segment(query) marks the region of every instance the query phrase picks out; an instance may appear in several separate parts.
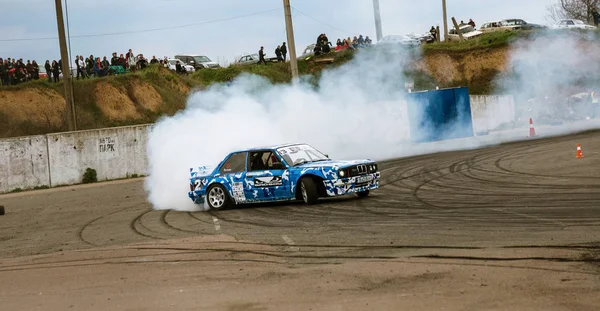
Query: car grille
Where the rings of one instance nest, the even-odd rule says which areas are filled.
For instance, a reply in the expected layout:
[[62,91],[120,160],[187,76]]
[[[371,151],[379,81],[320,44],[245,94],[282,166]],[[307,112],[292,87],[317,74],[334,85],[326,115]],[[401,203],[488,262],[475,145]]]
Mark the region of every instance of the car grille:
[[373,163],[374,164],[361,164],[352,166],[345,169],[347,178],[348,177],[353,177],[362,175],[371,174],[377,172],[377,165]]

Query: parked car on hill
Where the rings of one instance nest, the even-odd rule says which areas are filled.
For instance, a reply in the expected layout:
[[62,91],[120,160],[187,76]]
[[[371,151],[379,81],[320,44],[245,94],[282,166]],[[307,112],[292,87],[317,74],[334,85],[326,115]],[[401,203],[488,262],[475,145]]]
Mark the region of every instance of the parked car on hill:
[[201,55],[185,54],[179,54],[181,55],[176,55],[175,54],[174,59],[178,59],[184,61],[185,63],[194,67],[194,69],[214,68],[218,68],[221,66],[216,62],[212,61],[211,59],[206,56]]
[[404,35],[387,35],[382,38],[378,43],[377,41],[377,45],[389,45],[391,44],[409,46],[418,46],[422,43],[420,41],[414,38]]
[[192,66],[187,64],[181,60],[177,59],[168,59],[168,63],[167,63],[166,67],[170,70],[176,71],[176,65],[177,61],[179,61],[181,65],[182,66],[183,66],[188,73],[192,73],[195,72],[195,68]]
[[435,42],[435,39],[433,35],[429,32],[425,33],[419,34],[412,33],[405,35],[408,37],[417,40],[422,44]]
[[[479,30],[475,30],[472,26],[467,24],[459,27],[460,30],[462,35],[465,40],[469,40],[479,36],[484,33],[483,32]],[[450,41],[459,41],[460,39],[456,29],[454,28],[453,28],[449,30],[448,39]]]
[[583,29],[590,30],[595,29],[598,27],[591,25],[586,24],[582,21],[577,19],[563,19],[551,28],[556,29]]
[[521,19],[504,19],[499,22],[501,28],[511,30],[535,30],[547,28],[546,26],[541,25],[537,24],[529,23]]
[[[256,53],[252,54],[250,54],[242,56],[236,60],[233,64],[234,65],[244,65],[257,64],[259,60],[259,55]],[[277,62],[277,57],[265,57],[266,62]]]
[[499,21],[491,21],[483,24],[482,23],[481,27],[478,29],[484,33],[486,33],[498,31],[505,31],[509,29],[502,28]]

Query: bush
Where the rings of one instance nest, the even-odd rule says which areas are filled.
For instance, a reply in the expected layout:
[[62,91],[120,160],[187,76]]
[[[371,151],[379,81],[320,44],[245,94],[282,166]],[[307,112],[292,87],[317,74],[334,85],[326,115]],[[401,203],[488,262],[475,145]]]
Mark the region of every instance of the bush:
[[97,173],[95,169],[90,168],[86,168],[86,170],[83,176],[83,183],[92,183],[97,182]]

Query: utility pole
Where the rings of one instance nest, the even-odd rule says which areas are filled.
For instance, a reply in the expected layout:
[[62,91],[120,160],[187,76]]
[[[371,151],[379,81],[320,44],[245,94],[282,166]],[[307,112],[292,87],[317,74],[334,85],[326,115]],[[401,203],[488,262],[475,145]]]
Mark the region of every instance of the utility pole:
[[73,93],[69,59],[66,40],[62,6],[62,0],[55,0],[56,11],[59,39],[60,51],[61,55],[63,79],[64,85],[66,106],[68,131],[72,131],[77,130],[75,107],[73,99]]
[[379,4],[379,0],[373,0],[374,14],[375,23],[376,31],[376,35],[377,41],[381,40],[383,36],[382,32],[382,28],[380,12]]
[[285,19],[286,26],[287,40],[289,47],[290,57],[290,61],[292,76],[292,83],[297,83],[299,75],[298,72],[298,68],[296,55],[296,51],[294,37],[292,19],[291,13],[290,0],[283,0],[284,5]]
[[[448,36],[448,28],[447,19],[446,4],[446,0],[442,0],[443,17],[444,35],[444,41],[449,41],[447,40]],[[439,38],[439,34],[438,32],[438,36]]]

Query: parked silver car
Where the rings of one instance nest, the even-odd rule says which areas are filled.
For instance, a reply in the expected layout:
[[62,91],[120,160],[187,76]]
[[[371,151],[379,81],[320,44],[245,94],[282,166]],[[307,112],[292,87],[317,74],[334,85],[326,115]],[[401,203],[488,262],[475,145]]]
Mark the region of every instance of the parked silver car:
[[[242,56],[236,60],[233,64],[234,65],[244,65],[257,64],[259,61],[259,55],[256,53],[252,54],[250,54]],[[266,62],[277,62],[277,57],[265,57]]]

